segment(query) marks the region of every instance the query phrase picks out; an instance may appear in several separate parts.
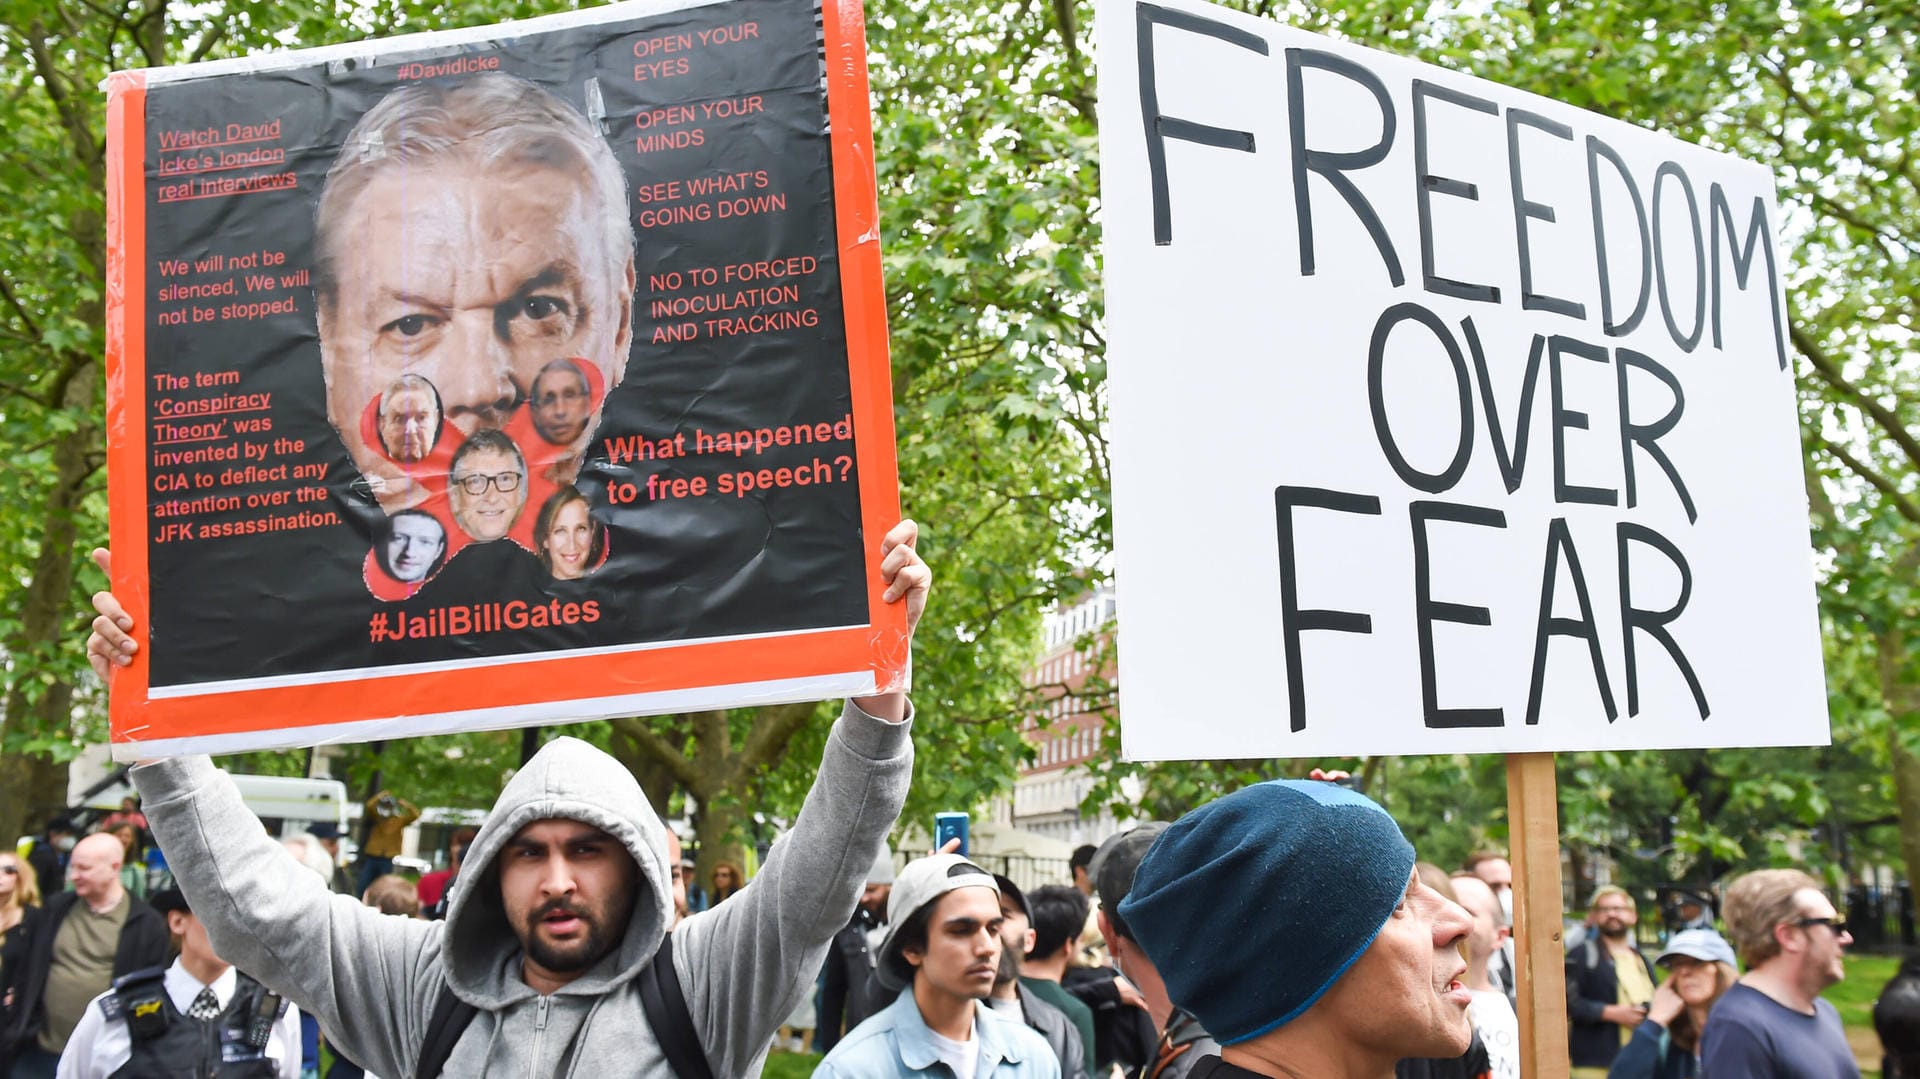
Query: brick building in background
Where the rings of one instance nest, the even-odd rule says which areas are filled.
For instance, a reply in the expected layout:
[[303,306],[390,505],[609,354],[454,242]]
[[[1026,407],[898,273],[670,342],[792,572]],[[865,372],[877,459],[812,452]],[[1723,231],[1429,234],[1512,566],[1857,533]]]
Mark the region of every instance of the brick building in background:
[[[1027,676],[1028,685],[1060,687],[1042,691],[1049,701],[1023,724],[1022,735],[1037,748],[1034,761],[1023,767],[1010,797],[997,798],[987,811],[991,820],[1076,846],[1102,840],[1133,819],[1104,808],[1097,817],[1082,817],[1080,803],[1094,783],[1086,764],[1101,756],[1102,716],[1083,711],[1087,704],[1073,697],[1092,673],[1096,656],[1104,652],[1109,658],[1116,604],[1112,587],[1103,587],[1045,617],[1045,652]],[[1110,680],[1114,674],[1110,667],[1104,674]]]

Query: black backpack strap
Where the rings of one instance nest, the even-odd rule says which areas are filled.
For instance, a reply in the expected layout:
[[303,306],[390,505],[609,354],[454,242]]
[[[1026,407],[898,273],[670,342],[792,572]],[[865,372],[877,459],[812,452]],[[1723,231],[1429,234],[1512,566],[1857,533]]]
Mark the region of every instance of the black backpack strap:
[[449,985],[443,983],[427,1028],[415,1074],[416,1079],[437,1079],[457,1042],[479,1011],[476,1007],[463,1001],[454,994]]
[[657,1041],[678,1079],[714,1079],[703,1050],[672,962],[672,934],[663,937],[657,952],[638,976],[644,1012]]
[[1227,1067],[1217,1054],[1209,1054],[1202,1057],[1193,1064],[1188,1074],[1189,1079],[1206,1079],[1214,1073]]

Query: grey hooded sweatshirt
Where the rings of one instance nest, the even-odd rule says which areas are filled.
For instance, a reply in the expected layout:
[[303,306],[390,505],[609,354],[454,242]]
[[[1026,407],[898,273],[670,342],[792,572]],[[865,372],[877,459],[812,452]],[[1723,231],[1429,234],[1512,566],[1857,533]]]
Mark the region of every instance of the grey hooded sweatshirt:
[[[433,1006],[443,986],[481,1010],[455,1047],[442,1073],[449,1078],[599,1079],[672,1075],[643,1012],[635,976],[658,949],[672,906],[663,827],[631,775],[612,758],[575,738],[551,741],[507,785],[467,854],[443,923],[384,916],[347,896],[330,894],[322,880],[288,856],[244,806],[231,780],[202,756],[141,765],[132,771],[154,834],[218,954],[313,1014],[334,1043],[371,1072],[393,1079],[413,1077]],[[773,1033],[811,986],[833,934],[849,920],[866,876],[903,804],[911,773],[910,722],[887,724],[849,704],[831,732],[818,775],[791,832],[773,850],[752,884],[715,909],[688,917],[674,932],[673,964],[712,1071],[720,1079],[758,1074]],[[582,821],[619,839],[638,863],[640,893],[619,947],[551,996],[541,996],[521,979],[522,949],[502,909],[495,859],[511,836],[531,821],[556,818]]]

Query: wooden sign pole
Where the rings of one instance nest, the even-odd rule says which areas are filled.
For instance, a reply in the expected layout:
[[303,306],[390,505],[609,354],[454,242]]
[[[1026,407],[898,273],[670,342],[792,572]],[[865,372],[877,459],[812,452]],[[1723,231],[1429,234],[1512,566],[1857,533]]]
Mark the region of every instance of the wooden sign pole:
[[1529,1079],[1567,1079],[1569,1074],[1562,924],[1562,901],[1555,759],[1551,752],[1506,755],[1510,833],[1510,860],[1513,871],[1513,933],[1516,945],[1521,1074]]

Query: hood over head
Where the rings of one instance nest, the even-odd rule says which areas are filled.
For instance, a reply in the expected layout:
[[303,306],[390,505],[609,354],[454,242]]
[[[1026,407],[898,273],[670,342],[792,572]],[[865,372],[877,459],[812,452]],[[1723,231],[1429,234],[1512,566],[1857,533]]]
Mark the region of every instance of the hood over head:
[[480,1007],[496,1007],[536,993],[520,979],[521,945],[504,912],[496,860],[507,842],[529,823],[550,819],[574,820],[601,830],[619,841],[638,864],[637,887],[631,917],[618,947],[557,993],[598,994],[633,977],[655,953],[671,919],[671,881],[664,828],[632,774],[611,756],[578,739],[563,736],[547,743],[503,789],[486,821],[467,850],[449,900],[444,951],[448,983],[459,998]]

